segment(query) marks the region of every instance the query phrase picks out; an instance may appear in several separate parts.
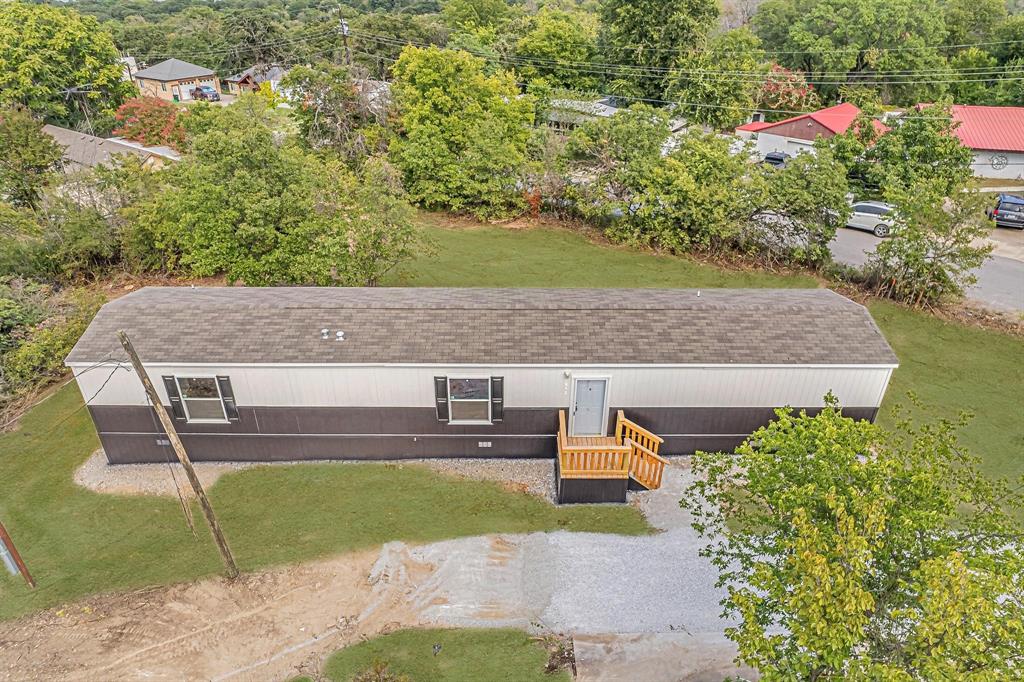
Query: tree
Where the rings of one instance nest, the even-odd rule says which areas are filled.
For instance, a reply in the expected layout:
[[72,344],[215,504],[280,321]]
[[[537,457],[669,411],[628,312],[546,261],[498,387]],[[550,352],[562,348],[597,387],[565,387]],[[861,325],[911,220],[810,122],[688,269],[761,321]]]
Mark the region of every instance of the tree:
[[814,154],[801,152],[780,169],[765,165],[757,167],[755,187],[751,190],[752,214],[740,236],[741,249],[755,252],[769,264],[782,263],[821,267],[831,262],[830,243],[835,236],[837,227],[846,223],[850,209],[846,197],[849,190],[845,168],[825,149]]
[[606,49],[608,62],[641,67],[639,71],[631,70],[620,77],[635,82],[638,92],[646,97],[660,98],[664,85],[661,75],[673,66],[678,55],[676,51],[679,47],[700,44],[718,17],[718,6],[716,0],[605,0],[600,7],[602,41]]
[[878,245],[867,263],[866,269],[877,294],[915,305],[934,305],[949,297],[961,297],[965,289],[976,281],[973,272],[985,262],[993,248],[990,244],[978,245],[978,241],[990,232],[983,213],[985,201],[975,192],[959,191],[947,196],[947,187],[941,179],[919,181],[907,188],[892,187],[887,191],[886,198],[896,206],[895,223],[891,237]]
[[313,66],[294,66],[282,82],[282,90],[288,94],[293,116],[298,123],[301,134],[311,148],[317,150],[328,148],[335,150],[350,162],[358,162],[370,155],[386,151],[387,139],[385,128],[387,113],[386,93],[366,81],[358,83],[351,78],[348,68],[321,62]]
[[[754,17],[753,28],[763,42],[778,51],[780,62],[786,67],[804,71],[809,81],[827,98],[835,96],[841,85],[864,82],[881,93],[884,101],[910,105],[923,101],[932,101],[942,94],[943,84],[926,82],[935,79],[888,75],[894,72],[923,72],[940,70],[946,65],[941,46],[946,33],[939,0],[766,0]],[[875,30],[884,25],[885,31]]]
[[755,97],[756,108],[764,111],[766,120],[775,121],[790,117],[795,112],[812,111],[821,107],[821,101],[813,87],[808,83],[803,73],[790,70],[778,64],[772,64]]
[[[85,119],[87,109],[93,119],[111,118],[117,106],[133,91],[133,85],[122,80],[122,67],[118,60],[119,56],[110,34],[103,30],[94,18],[83,16],[73,10],[55,8],[49,4],[0,3],[0,104],[21,104],[38,115],[58,123],[73,125]],[[70,97],[67,91],[75,87],[74,99]]]
[[119,107],[115,115],[116,127],[113,134],[147,145],[165,145],[181,152],[185,146],[185,131],[178,118],[180,109],[171,102],[153,97],[138,97],[129,100]]
[[1002,65],[1018,59],[1024,60],[1024,14],[1015,14],[1004,21],[994,30],[993,39],[997,44],[993,46],[993,53]]
[[565,189],[582,217],[607,223],[620,216],[629,220],[636,208],[635,197],[641,189],[643,181],[661,161],[661,152],[669,137],[668,118],[665,111],[641,104],[635,104],[627,109],[616,112],[613,116],[586,121],[574,130],[565,147],[565,162],[569,176],[580,178]]
[[950,105],[936,104],[909,113],[894,122],[892,128],[884,131],[868,117],[861,117],[845,132],[817,145],[830,148],[838,160],[848,168],[851,185],[859,189],[860,193],[880,194],[882,188],[910,188],[922,181],[940,181],[945,194],[949,195],[963,188],[973,176],[971,168],[973,153],[953,134],[957,124],[952,119]]
[[443,4],[442,16],[446,24],[452,28],[471,32],[483,29],[496,29],[509,17],[509,8],[506,0],[448,0]]
[[721,34],[708,41],[706,47],[686,53],[680,57],[667,82],[666,97],[678,102],[677,108],[689,121],[720,129],[732,128],[747,121],[754,108],[758,87],[757,75],[766,71],[759,39],[747,29],[741,28]]
[[392,184],[384,183],[381,175],[360,181],[338,161],[323,161],[288,142],[279,145],[270,129],[255,119],[239,119],[240,114],[227,112],[207,118],[194,140],[192,153],[159,174],[163,187],[132,209],[134,256],[146,265],[160,264],[198,276],[225,274],[229,280],[254,285],[293,284],[375,284],[381,275],[412,254],[417,239],[408,207]]
[[471,212],[480,217],[508,214],[521,208],[522,198],[518,187],[533,119],[533,97],[521,96],[512,75],[505,73],[488,76],[483,73],[484,61],[461,51],[407,47],[394,67],[395,79],[392,90],[400,131],[390,146],[394,162],[403,171],[406,187],[412,200],[428,207]]
[[586,66],[594,61],[597,51],[597,37],[598,27],[596,17],[588,13],[563,11],[545,6],[535,15],[529,18],[529,28],[515,45],[516,56],[534,62],[521,65],[519,71],[528,82],[542,76],[551,86],[579,90],[593,90],[599,87],[600,80],[595,68]]
[[995,40],[992,36],[993,27],[999,26],[1007,17],[1007,9],[1005,0],[946,0],[943,7],[945,24],[947,31],[945,45],[962,45]]
[[286,31],[279,21],[276,13],[266,8],[247,7],[237,10],[230,10],[223,15],[223,34],[231,37],[231,51],[223,58],[222,69],[229,73],[237,72],[252,66],[267,67],[280,63],[289,58]]
[[629,220],[611,230],[612,235],[634,242],[650,244],[678,252],[697,250],[716,250],[733,243],[742,222],[749,214],[745,175],[748,166],[742,156],[730,154],[730,141],[716,135],[691,131],[673,142],[674,150],[655,164],[651,172],[640,177],[639,191],[635,195]]
[[997,71],[997,60],[985,51],[975,47],[971,47],[952,56],[949,61],[952,82],[949,86],[951,98],[959,104],[989,104],[992,99],[992,88],[1000,79],[994,75]]
[[33,208],[37,206],[42,191],[61,167],[64,149],[42,130],[42,125],[24,107],[9,107],[0,111],[0,196],[16,206]]
[[989,479],[978,470],[978,459],[964,449],[957,437],[968,417],[916,425],[899,414],[894,431],[843,416],[834,397],[827,395],[825,408],[816,415],[779,408],[776,420],[756,432],[733,453],[697,453],[692,462],[697,479],[680,503],[694,515],[694,528],[710,542],[703,551],[720,571],[720,584],[728,589],[723,614],[738,621],[725,632],[739,647],[738,662],[757,668],[763,680],[988,680],[1019,678],[1024,636],[1024,561],[1019,550],[1023,530],[1014,515],[1021,513],[1021,489],[1011,490],[1006,481]]

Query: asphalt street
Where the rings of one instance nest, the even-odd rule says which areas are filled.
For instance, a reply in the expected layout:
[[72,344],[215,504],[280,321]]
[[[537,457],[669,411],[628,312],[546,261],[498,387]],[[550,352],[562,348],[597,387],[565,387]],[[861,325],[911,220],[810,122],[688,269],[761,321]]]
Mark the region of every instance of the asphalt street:
[[[990,308],[1003,311],[1024,313],[1024,258],[1021,253],[1020,242],[1024,241],[1024,233],[1004,228],[997,228],[992,234],[992,239],[998,246],[990,259],[977,272],[977,283],[967,291],[967,298]],[[861,266],[881,240],[868,232],[841,227],[831,245],[834,258],[839,262]]]

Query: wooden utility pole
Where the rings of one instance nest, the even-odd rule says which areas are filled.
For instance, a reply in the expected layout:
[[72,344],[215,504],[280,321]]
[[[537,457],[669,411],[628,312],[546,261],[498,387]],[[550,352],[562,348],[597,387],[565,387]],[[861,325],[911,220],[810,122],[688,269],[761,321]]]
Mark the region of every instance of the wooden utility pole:
[[35,588],[36,584],[15,546],[13,542],[2,523],[0,523],[0,541],[13,559],[19,571],[30,587]]
[[183,467],[200,504],[217,546],[225,564],[227,576],[232,579],[238,576],[239,572],[230,549],[217,520],[215,514],[184,447],[174,427],[173,420],[166,410],[128,336],[123,330],[118,330],[117,335],[142,383],[147,394],[157,414],[176,455]]

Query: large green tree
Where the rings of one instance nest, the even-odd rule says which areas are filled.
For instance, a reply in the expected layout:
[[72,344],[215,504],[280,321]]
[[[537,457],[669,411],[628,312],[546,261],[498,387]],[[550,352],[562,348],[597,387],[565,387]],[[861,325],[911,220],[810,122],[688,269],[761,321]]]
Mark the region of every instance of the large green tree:
[[380,174],[380,164],[369,165],[374,175],[359,179],[339,161],[321,160],[289,142],[279,144],[271,130],[260,122],[228,109],[216,108],[208,112],[192,143],[193,152],[161,174],[162,188],[134,209],[133,239],[144,266],[162,265],[202,277],[223,273],[231,280],[253,285],[291,284],[344,285],[376,285],[382,275],[412,254],[418,238],[411,222],[411,212],[392,173]]
[[577,90],[592,90],[600,86],[599,70],[590,65],[596,57],[598,24],[595,15],[578,11],[572,12],[544,7],[535,15],[529,18],[528,29],[515,45],[516,56],[523,60],[517,69],[528,81],[542,76],[553,86]]
[[701,43],[709,30],[713,27],[718,16],[718,3],[714,0],[603,0],[600,11],[602,40],[607,62],[639,67],[608,75],[617,80],[632,83],[638,93],[648,98],[659,98],[663,91],[666,72],[673,66],[681,51]]
[[688,52],[680,57],[668,80],[667,98],[677,102],[677,108],[688,120],[718,129],[732,128],[749,120],[762,82],[767,78],[769,65],[765,62],[759,39],[747,29],[741,27],[714,37],[699,49]]
[[807,72],[810,83],[829,96],[836,96],[841,85],[861,83],[880,91],[885,101],[908,105],[936,99],[944,90],[940,77],[927,76],[946,67],[941,46],[947,33],[939,0],[766,0],[753,19],[753,26],[763,42],[778,51],[779,61],[785,66]]
[[522,207],[520,180],[534,113],[532,96],[521,96],[512,74],[484,75],[484,61],[462,51],[407,47],[394,67],[395,79],[392,90],[400,129],[391,146],[392,159],[403,172],[407,190],[413,200],[427,207],[471,212],[479,216],[505,215]]
[[19,104],[54,122],[73,125],[90,116],[94,124],[104,121],[111,122],[115,110],[132,92],[134,86],[122,80],[123,71],[112,38],[94,18],[82,15],[71,9],[17,2],[0,3],[0,104]]
[[24,107],[0,108],[0,200],[5,200],[18,207],[36,208],[43,190],[50,183],[61,166],[64,148],[42,130],[42,124]]
[[697,479],[681,502],[694,514],[694,527],[711,542],[704,551],[720,571],[720,583],[728,589],[724,612],[738,622],[725,632],[739,647],[738,661],[759,670],[762,680],[899,680],[904,681],[1021,679],[1024,644],[1024,532],[1020,526],[1021,488],[987,478],[978,470],[978,461],[957,439],[966,418],[917,425],[900,417],[894,431],[843,416],[832,396],[818,415],[779,409],[775,421],[751,435],[734,453],[697,453],[692,463]]

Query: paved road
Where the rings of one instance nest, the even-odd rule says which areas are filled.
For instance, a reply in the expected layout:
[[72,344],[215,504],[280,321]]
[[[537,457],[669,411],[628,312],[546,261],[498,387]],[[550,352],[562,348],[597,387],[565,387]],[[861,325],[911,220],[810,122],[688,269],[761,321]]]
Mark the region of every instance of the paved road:
[[[1019,250],[1018,244],[1023,234],[1013,230],[997,229],[993,234],[993,238],[998,244],[997,251],[977,272],[978,281],[967,293],[967,298],[991,308],[1004,311],[1024,313],[1024,260],[999,254],[999,252],[1014,254]],[[838,231],[832,246],[833,256],[837,261],[854,265],[862,265],[880,240],[867,232],[844,228]]]

